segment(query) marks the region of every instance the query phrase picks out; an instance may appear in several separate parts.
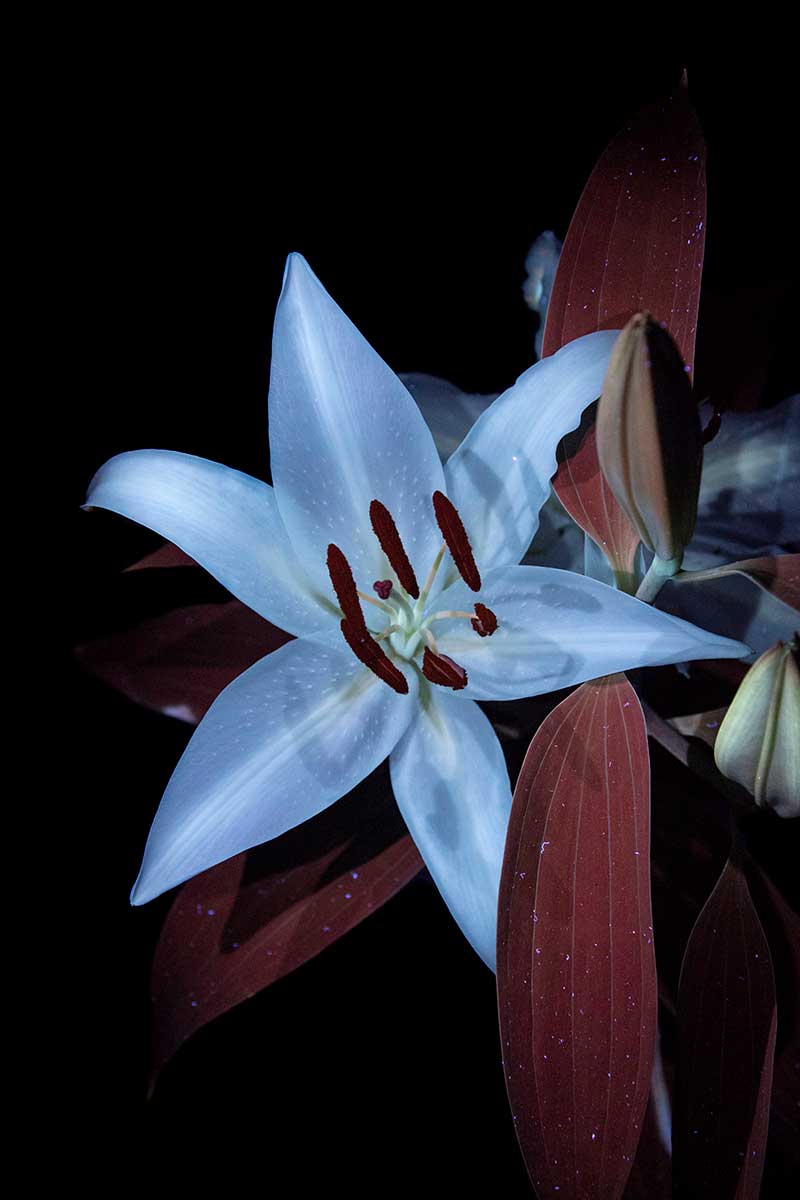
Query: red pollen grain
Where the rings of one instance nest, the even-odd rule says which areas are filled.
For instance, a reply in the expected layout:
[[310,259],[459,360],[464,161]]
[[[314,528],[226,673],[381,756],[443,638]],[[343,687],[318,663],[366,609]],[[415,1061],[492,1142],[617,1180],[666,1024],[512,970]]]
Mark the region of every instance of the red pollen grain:
[[392,592],[393,584],[391,580],[380,580],[373,583],[373,588],[381,600],[387,600]]
[[346,619],[340,623],[341,631],[347,643],[357,658],[379,678],[400,694],[407,694],[409,690],[408,682],[403,674],[389,659],[365,628],[355,628],[351,622]]
[[375,498],[371,503],[369,511],[372,527],[381,546],[401,585],[410,596],[416,600],[419,596],[419,589],[415,574],[404,548],[394,521],[388,509]]
[[367,629],[357,592],[355,583],[350,566],[343,552],[334,544],[329,544],[327,555],[327,567],[334,590],[345,618],[360,629]]
[[457,510],[450,500],[440,490],[433,493],[433,503],[436,519],[454,562],[464,582],[474,591],[480,590],[481,579],[466,531]]
[[447,655],[437,654],[426,648],[424,652],[422,668],[423,674],[430,682],[438,685],[448,687],[454,690],[460,690],[467,686],[468,680],[467,671]]
[[472,628],[477,632],[480,637],[491,636],[496,630],[498,626],[497,618],[493,611],[479,601],[474,605],[476,616],[471,621]]

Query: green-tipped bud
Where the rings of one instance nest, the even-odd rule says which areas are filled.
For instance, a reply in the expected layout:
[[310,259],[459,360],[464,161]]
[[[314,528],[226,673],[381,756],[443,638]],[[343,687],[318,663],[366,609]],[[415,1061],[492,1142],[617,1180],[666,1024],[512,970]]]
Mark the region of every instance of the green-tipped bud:
[[643,542],[662,562],[675,564],[669,574],[678,569],[694,529],[702,463],[702,436],[697,408],[683,361],[669,333],[646,313],[638,313],[624,327],[613,350],[597,412],[596,433],[599,460],[605,479]]
[[774,808],[780,817],[800,816],[800,674],[795,656],[796,642],[788,644],[779,642],[759,658],[743,680],[720,727],[714,749],[716,763],[722,773],[748,789],[759,805]]

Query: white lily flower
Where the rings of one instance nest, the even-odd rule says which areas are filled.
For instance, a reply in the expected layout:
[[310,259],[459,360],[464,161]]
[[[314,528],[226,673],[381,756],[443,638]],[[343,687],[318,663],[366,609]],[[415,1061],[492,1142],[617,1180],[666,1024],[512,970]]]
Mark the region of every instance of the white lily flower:
[[86,505],[107,508],[147,525],[182,548],[247,605],[297,638],[246,670],[219,696],[195,732],[167,787],[152,827],[131,901],[140,904],[207,868],[300,824],[346,793],[389,756],[394,794],[421,854],[460,927],[487,964],[494,966],[496,902],[511,792],[500,744],[475,700],[513,699],[543,693],[623,669],[698,658],[742,656],[748,647],[706,632],[590,579],[559,570],[518,565],[533,538],[556,463],[556,446],[598,394],[616,333],[604,332],[580,338],[529,370],[485,411],[443,468],[424,418],[406,389],[331,299],[301,257],[289,258],[275,323],[268,407],[273,487],[213,462],[173,452],[147,450],[119,455],[100,468],[91,485]]

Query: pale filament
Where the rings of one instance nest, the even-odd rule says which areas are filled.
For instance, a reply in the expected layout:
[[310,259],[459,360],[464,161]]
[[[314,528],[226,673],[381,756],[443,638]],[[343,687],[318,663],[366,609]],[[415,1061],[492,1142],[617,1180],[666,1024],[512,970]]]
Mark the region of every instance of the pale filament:
[[475,612],[468,612],[457,610],[445,610],[434,613],[425,619],[424,627],[437,620],[448,619],[467,619],[471,621],[475,616]]
[[418,610],[421,610],[424,605],[426,599],[437,573],[446,549],[446,543],[443,542],[435,558],[432,566],[423,586],[417,605]]
[[389,636],[395,632],[403,632],[402,626],[395,624],[389,624],[383,631],[378,634],[372,634],[375,641],[379,641]]
[[380,600],[365,593],[358,589],[356,589],[358,596],[364,601],[371,604],[385,612],[392,615],[395,615],[395,610],[387,604]]

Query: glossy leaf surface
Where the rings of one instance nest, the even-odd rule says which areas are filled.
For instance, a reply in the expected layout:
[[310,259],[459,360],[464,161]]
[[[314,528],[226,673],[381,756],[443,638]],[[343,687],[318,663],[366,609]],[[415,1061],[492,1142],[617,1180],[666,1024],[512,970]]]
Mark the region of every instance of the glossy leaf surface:
[[774,979],[769,948],[740,866],[730,860],[692,930],[683,961],[678,998],[678,1054],[673,1131],[674,1196],[734,1198],[758,1198],[767,1136],[777,1020]]
[[[599,329],[621,329],[636,311],[645,310],[667,325],[688,367],[692,368],[705,237],[705,143],[684,84],[669,97],[642,110],[609,144],[590,176],[569,227],[554,284],[544,333],[543,352],[547,356],[574,338]],[[600,474],[593,428],[590,424],[562,444],[562,463],[552,483],[565,508],[606,554],[616,570],[631,574],[638,538]]]
[[645,721],[636,695],[624,676],[618,675],[582,684],[547,717],[530,744],[515,791],[501,882],[498,927],[498,990],[502,1046],[508,1091],[520,1145],[538,1195],[599,1200],[622,1195],[634,1159],[648,1100],[656,1027],[656,979],[652,932],[649,860],[649,763]]
[[186,1039],[212,1020],[299,967],[375,911],[419,872],[423,864],[395,805],[386,771],[376,772],[357,789],[312,820],[245,855],[239,855],[194,878],[181,889],[166,920],[157,949],[151,978],[154,1019],[153,1079]]

